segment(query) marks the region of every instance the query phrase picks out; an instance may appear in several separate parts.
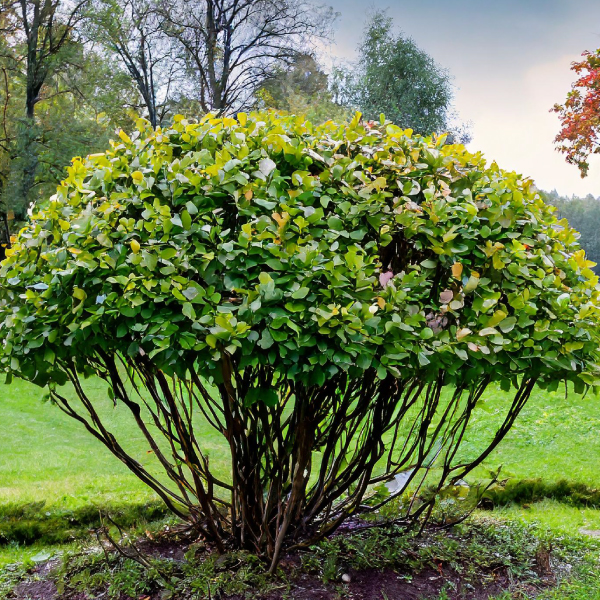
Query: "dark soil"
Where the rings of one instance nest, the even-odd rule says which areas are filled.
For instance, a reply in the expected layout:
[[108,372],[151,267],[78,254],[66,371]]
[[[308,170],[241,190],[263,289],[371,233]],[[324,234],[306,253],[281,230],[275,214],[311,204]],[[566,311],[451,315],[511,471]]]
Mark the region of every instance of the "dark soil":
[[14,592],[14,597],[20,600],[53,600],[58,598],[55,584],[51,581],[45,580],[33,581],[24,582],[18,585]]
[[[296,600],[339,600],[343,598],[349,598],[353,600],[421,600],[438,598],[442,589],[446,589],[447,597],[452,600],[487,600],[491,595],[498,594],[509,587],[507,579],[503,578],[494,584],[480,587],[463,586],[460,578],[450,573],[442,575],[432,570],[423,572],[414,576],[409,580],[395,572],[388,570],[383,571],[367,570],[360,572],[350,572],[351,583],[323,584],[319,578],[304,574],[297,581],[286,597],[276,593],[258,597],[262,600],[282,600],[287,597]],[[242,596],[228,597],[228,600],[246,600]]]

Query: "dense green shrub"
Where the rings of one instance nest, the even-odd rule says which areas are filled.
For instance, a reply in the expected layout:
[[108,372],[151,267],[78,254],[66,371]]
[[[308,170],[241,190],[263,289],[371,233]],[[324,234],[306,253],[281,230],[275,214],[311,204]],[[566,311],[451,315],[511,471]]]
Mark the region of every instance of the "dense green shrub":
[[[142,119],[131,138],[123,132],[106,153],[75,159],[57,193],[33,217],[0,270],[2,363],[10,374],[46,385],[58,406],[82,423],[181,515],[222,548],[226,541],[277,557],[281,547],[324,536],[364,506],[363,498],[374,485],[401,473],[397,490],[416,482],[435,465],[440,488],[448,478],[456,482],[486,457],[511,426],[536,382],[550,387],[569,379],[579,389],[596,381],[598,337],[598,281],[566,222],[559,225],[530,182],[440,138],[420,138],[389,123],[326,123],[318,128],[299,118],[268,114],[238,115],[237,119],[204,117],[199,123],[178,117],[171,128],[153,131]],[[112,396],[130,410],[172,484],[168,485],[133,459],[104,426],[86,392],[82,374],[105,378]],[[499,430],[490,434],[490,446],[470,464],[455,464],[454,457],[478,398],[492,380],[516,388],[514,403]],[[232,476],[226,482],[214,476],[197,430],[198,415],[223,434],[231,450]],[[410,503],[404,516],[426,512],[429,506]],[[59,387],[68,381],[75,387],[79,404]]]

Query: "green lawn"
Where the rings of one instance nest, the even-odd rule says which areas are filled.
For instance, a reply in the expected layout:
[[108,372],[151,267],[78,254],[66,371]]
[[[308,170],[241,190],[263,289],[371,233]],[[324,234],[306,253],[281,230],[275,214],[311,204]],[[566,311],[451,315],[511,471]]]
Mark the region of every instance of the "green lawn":
[[[19,503],[45,501],[49,504],[76,507],[92,502],[123,502],[147,500],[151,495],[136,478],[78,423],[63,414],[56,406],[42,402],[43,389],[17,380],[9,386],[0,385],[0,503],[13,502]],[[133,447],[138,461],[147,462],[146,448],[138,429],[127,419],[120,418],[123,408],[113,408],[100,384],[94,381],[94,392],[103,408],[109,426]]]
[[[76,422],[65,415],[56,407],[42,401],[43,390],[30,384],[15,380],[10,386],[0,385],[0,503],[45,501],[49,504],[79,506],[92,502],[144,502],[153,496],[134,476]],[[564,392],[548,392],[536,390],[513,430],[486,463],[492,469],[502,464],[502,477],[542,478],[548,481],[567,479],[600,487],[600,398],[590,394],[585,398],[572,394],[565,398]],[[91,381],[93,394],[109,427],[141,463],[152,464],[153,459],[141,434],[121,406],[113,407],[99,381]],[[506,394],[495,388],[489,390],[475,417],[466,437],[463,454],[467,455],[476,453],[499,419],[507,403]],[[227,454],[221,451],[222,437],[207,428],[202,434],[202,440],[210,455],[213,466],[227,473]]]
[[[600,487],[600,397],[590,393],[585,397],[571,393],[565,396],[565,390],[552,392],[536,389],[512,430],[486,463],[491,468],[502,465],[502,477],[531,478],[541,478],[549,482],[564,479]],[[480,411],[476,414],[463,448],[464,453],[476,453],[484,436],[488,434],[494,423],[498,422],[501,410],[507,403],[507,395],[498,388],[487,390]]]
[[[43,390],[16,380],[11,386],[0,385],[0,509],[45,501],[44,511],[72,511],[91,505],[139,505],[156,498],[97,441],[78,424],[66,416],[56,407],[42,401]],[[590,394],[586,397],[536,390],[512,432],[487,462],[486,467],[491,469],[503,464],[502,475],[520,479],[541,478],[549,482],[566,479],[600,487],[600,399]],[[499,513],[525,520],[538,520],[558,531],[574,535],[580,528],[600,529],[600,511],[571,507],[557,502],[546,501],[532,505],[529,509],[505,508]],[[93,394],[109,427],[141,463],[151,465],[153,457],[141,435],[120,406],[113,407],[101,382],[91,380]],[[507,394],[495,388],[488,390],[469,430],[462,453],[467,455],[476,453],[493,430],[508,403]],[[227,473],[227,453],[221,451],[223,438],[206,428],[202,433],[202,440],[211,457],[211,464],[222,473]],[[0,545],[0,565],[33,556],[42,549],[39,545],[20,547]],[[485,470],[481,468],[475,476],[485,476]]]

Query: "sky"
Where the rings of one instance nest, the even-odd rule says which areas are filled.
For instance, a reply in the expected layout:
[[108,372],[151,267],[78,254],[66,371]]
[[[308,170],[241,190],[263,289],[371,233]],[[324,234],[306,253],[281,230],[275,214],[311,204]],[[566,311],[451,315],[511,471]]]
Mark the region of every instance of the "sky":
[[553,140],[560,128],[557,115],[549,112],[554,104],[563,102],[575,77],[569,66],[585,51],[600,48],[600,0],[370,0],[330,0],[326,3],[339,13],[334,42],[330,50],[334,60],[353,60],[369,10],[385,8],[399,30],[411,38],[452,74],[455,87],[455,106],[461,121],[472,122],[470,151],[482,150],[489,159],[496,160],[502,168],[515,171],[532,178],[540,189],[557,191],[562,195],[600,196],[600,156],[592,158],[589,176],[582,180],[577,168],[566,163],[563,156],[554,149]]

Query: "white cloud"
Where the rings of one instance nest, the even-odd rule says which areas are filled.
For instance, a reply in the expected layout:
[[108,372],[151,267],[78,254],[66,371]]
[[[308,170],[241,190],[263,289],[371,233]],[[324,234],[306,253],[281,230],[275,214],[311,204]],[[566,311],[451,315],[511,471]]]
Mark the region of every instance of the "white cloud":
[[577,168],[566,163],[563,156],[556,151],[553,141],[560,128],[557,116],[549,111],[555,102],[563,102],[575,76],[570,69],[570,63],[578,58],[583,50],[600,47],[600,3],[596,0],[507,0],[500,2],[489,0],[427,0],[419,3],[403,0],[328,0],[341,15],[332,55],[342,59],[352,59],[370,7],[387,8],[396,25],[454,75],[457,89],[455,105],[460,118],[473,123],[471,149],[483,151],[489,159],[495,159],[501,167],[532,177],[540,188],[550,190],[555,188],[561,193],[600,196],[600,157],[593,157],[589,176],[582,180]]
[[457,106],[461,114],[468,115],[473,122],[473,140],[470,145],[471,150],[482,150],[489,159],[495,159],[502,168],[517,171],[534,179],[539,188],[550,190],[556,188],[561,194],[600,195],[600,159],[592,159],[589,177],[581,179],[577,168],[566,163],[564,156],[556,151],[553,141],[560,127],[557,115],[549,111],[553,104],[564,100],[574,77],[569,65],[578,56],[566,55],[555,60],[535,65],[522,73],[498,79],[490,77],[482,81],[470,80],[457,92]]

